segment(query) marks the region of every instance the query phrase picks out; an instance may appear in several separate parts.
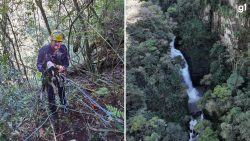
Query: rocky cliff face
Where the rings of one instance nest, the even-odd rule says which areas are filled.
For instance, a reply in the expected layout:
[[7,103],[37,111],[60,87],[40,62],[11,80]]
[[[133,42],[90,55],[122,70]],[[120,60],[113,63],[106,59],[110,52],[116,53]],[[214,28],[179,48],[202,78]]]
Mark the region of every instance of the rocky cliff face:
[[[249,11],[250,6],[248,4],[247,6],[248,10],[241,13],[237,12],[239,5],[243,5],[245,3],[240,3],[236,0],[225,0],[222,2],[218,3],[214,5],[210,3],[204,4],[206,5],[203,10],[203,21],[210,24],[211,32],[214,32],[214,34],[218,34],[220,42],[225,46],[227,51],[231,57],[236,56],[242,54],[242,52],[248,51],[248,48],[250,48],[250,9]],[[190,59],[188,60],[190,65],[190,70],[192,79],[196,85],[200,85],[198,84],[205,73],[209,72],[209,65],[204,59],[197,60],[200,61],[202,65],[200,66],[192,64],[200,64],[198,63],[193,62],[192,55],[191,57],[189,52],[184,49],[182,51],[188,56],[187,58],[192,58]],[[198,51],[195,52],[203,52],[204,50],[202,49]],[[197,70],[197,67],[201,67],[199,68]]]
[[[181,28],[177,29],[177,33],[173,33],[178,37],[178,34],[188,33],[184,36],[190,35],[194,38],[190,38],[190,42],[195,41],[192,45],[187,45],[189,41],[184,41],[181,39],[179,39],[180,43],[176,39],[176,48],[181,50],[189,64],[190,68],[189,68],[194,85],[199,85],[202,77],[210,72],[210,64],[212,60],[209,56],[209,51],[212,49],[213,45],[216,41],[220,41],[225,47],[230,56],[234,56],[241,55],[241,53],[247,51],[250,46],[249,42],[250,38],[250,7],[249,0],[195,0],[197,1],[187,0],[180,1],[174,0],[150,0],[161,6],[162,10],[171,14],[172,13],[174,20],[178,22],[178,27],[185,25],[186,20],[190,20],[191,24],[185,27],[191,28],[192,25],[195,25],[191,19],[192,18],[201,18],[204,23],[209,26],[209,30],[206,28],[204,28],[206,33],[204,35],[197,25],[193,29]],[[238,9],[239,5],[243,5],[248,2],[247,10],[239,14]],[[215,37],[209,37],[209,34],[215,35]],[[199,14],[194,14],[194,17],[192,14],[197,12],[198,9]],[[200,38],[199,32],[204,36]],[[201,38],[207,42],[202,42]],[[198,41],[201,44],[197,44]],[[199,6],[197,10],[197,5]]]
[[244,3],[240,3],[239,1],[231,0],[224,0],[224,2],[220,5],[215,6],[217,7],[210,6],[212,5],[208,3],[206,7],[204,9],[204,21],[210,22],[213,31],[218,31],[220,38],[221,42],[226,46],[230,54],[231,53],[232,53],[234,49],[247,50],[247,43],[249,42],[250,36],[249,38],[250,26],[250,13],[248,9],[250,5],[247,5],[247,11],[242,12],[242,13],[238,12],[238,8],[240,5],[244,5]]

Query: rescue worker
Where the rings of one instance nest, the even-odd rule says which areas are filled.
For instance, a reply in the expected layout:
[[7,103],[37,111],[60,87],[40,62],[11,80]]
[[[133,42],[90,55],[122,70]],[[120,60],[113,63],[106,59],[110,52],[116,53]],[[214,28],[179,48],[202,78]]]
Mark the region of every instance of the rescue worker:
[[[64,81],[63,77],[58,77],[59,75],[57,74],[61,73],[65,73],[66,69],[69,65],[69,55],[66,47],[62,42],[64,37],[63,33],[59,30],[56,30],[51,33],[50,39],[50,43],[40,48],[38,55],[37,62],[37,67],[38,71],[42,72],[43,86],[46,90],[48,94],[48,98],[49,106],[50,111],[53,116],[53,118],[57,118],[56,109],[57,109],[55,99],[55,95],[57,92],[60,98],[60,101],[64,108],[63,107],[64,112],[67,112],[67,103],[65,97],[65,93],[64,84],[63,86]],[[53,77],[50,71],[54,70]],[[52,77],[57,79],[52,80],[51,81]]]

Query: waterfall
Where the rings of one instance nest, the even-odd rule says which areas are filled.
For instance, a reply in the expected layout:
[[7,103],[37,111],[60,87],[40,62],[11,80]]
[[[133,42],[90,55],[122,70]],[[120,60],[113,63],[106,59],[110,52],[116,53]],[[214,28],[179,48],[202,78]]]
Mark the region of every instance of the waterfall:
[[[172,42],[170,44],[171,49],[170,56],[171,58],[175,58],[175,57],[179,56],[183,59],[185,64],[184,67],[181,68],[180,71],[184,81],[187,87],[186,91],[188,95],[188,102],[190,106],[196,107],[197,110],[196,104],[200,98],[199,95],[199,93],[196,88],[194,88],[191,80],[189,71],[187,61],[185,59],[183,55],[179,50],[175,49],[174,43],[175,41],[175,37]],[[195,125],[197,124],[197,119],[196,121],[195,117],[191,116],[191,119],[189,123],[189,131],[190,129],[189,137],[189,141],[193,141],[197,140],[197,135],[194,130]],[[199,115],[202,120],[203,118],[203,113],[199,110],[197,113],[197,111],[192,114],[196,115],[198,113]],[[192,112],[191,110],[190,112]]]
[[177,57],[178,56],[182,56],[180,57],[184,60],[185,64],[184,68],[180,68],[182,69],[180,70],[185,83],[187,86],[187,91],[186,89],[189,99],[189,103],[192,103],[196,102],[200,99],[199,94],[196,88],[194,88],[190,77],[187,61],[185,59],[183,55],[179,50],[175,49],[174,44],[174,40],[170,43],[171,51],[171,58]]

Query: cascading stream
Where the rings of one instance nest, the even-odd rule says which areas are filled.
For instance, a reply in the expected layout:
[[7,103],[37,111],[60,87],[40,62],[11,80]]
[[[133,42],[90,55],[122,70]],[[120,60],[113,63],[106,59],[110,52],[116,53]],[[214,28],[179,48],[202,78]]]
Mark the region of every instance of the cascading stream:
[[[192,108],[197,110],[195,111],[196,110],[190,110],[190,114],[191,113],[195,115],[196,113],[200,113],[200,118],[203,119],[203,114],[199,109],[198,111],[196,105],[196,104],[200,98],[199,93],[196,88],[194,88],[191,80],[189,71],[187,62],[184,57],[182,53],[179,50],[175,49],[174,43],[175,41],[175,37],[171,43],[170,42],[171,52],[171,58],[175,58],[175,57],[179,56],[183,59],[185,63],[184,67],[181,68],[180,71],[186,85],[187,85],[187,89],[186,91],[188,95],[189,99],[188,98],[188,103],[190,107],[194,107]],[[196,135],[194,131],[194,127],[197,123],[197,120],[192,116],[191,115],[191,119],[189,123],[190,135],[189,141],[193,141],[196,140]]]

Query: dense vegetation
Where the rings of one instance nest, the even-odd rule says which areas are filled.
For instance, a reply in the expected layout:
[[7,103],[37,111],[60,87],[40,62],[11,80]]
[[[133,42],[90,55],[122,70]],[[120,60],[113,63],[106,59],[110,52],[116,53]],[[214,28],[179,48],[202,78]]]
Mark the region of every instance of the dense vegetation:
[[[112,126],[105,127],[99,118],[82,103],[87,101],[81,100],[81,94],[72,83],[66,82],[66,95],[69,105],[69,113],[64,115],[58,110],[59,116],[59,123],[52,125],[49,120],[47,94],[43,94],[43,99],[38,98],[41,93],[41,73],[37,72],[36,63],[38,50],[45,44],[49,43],[49,36],[51,32],[56,29],[62,30],[65,36],[63,43],[66,45],[70,54],[70,64],[67,77],[75,83],[86,89],[91,97],[97,101],[101,105],[113,113],[114,118],[117,117],[123,120],[123,56],[124,28],[123,24],[124,10],[124,0],[115,0],[111,1],[107,0],[98,1],[92,0],[88,1],[70,0],[50,0],[46,1],[38,0],[1,0],[0,3],[0,104],[0,141],[11,140],[80,140],[84,139],[89,140],[121,140],[123,137],[123,127],[117,125],[112,122]],[[57,95],[55,99],[59,99]]]
[[186,103],[187,103],[187,98],[185,94],[185,88],[181,81],[181,77],[178,72],[180,65],[180,60],[172,61],[167,50],[172,36],[173,38],[172,30],[176,23],[171,21],[169,16],[164,14],[161,10],[159,6],[155,5],[151,2],[134,3],[134,1],[128,1],[128,10],[130,13],[127,18],[127,49],[127,107],[127,140],[131,141],[143,139],[147,141],[158,140],[164,140],[168,141],[175,140],[181,140],[185,141],[189,138],[184,125],[188,122]]
[[[168,48],[170,39],[168,34],[172,33],[177,36],[177,41],[176,45],[184,54],[189,64],[193,82],[204,88],[204,94],[199,106],[205,114],[205,120],[199,121],[195,128],[199,135],[199,141],[212,141],[220,140],[245,141],[249,140],[250,134],[248,130],[250,126],[249,114],[250,108],[250,84],[249,51],[250,45],[249,28],[249,10],[239,15],[236,11],[235,7],[230,5],[229,1],[219,1],[215,0],[205,1],[195,0],[170,0],[164,1],[152,0],[152,2],[142,2],[137,5],[139,13],[134,21],[128,22],[127,27],[128,34],[127,55],[127,120],[128,118],[127,134],[129,140],[172,140],[187,140],[187,125],[183,124],[186,120],[176,122],[174,119],[187,116],[187,112],[182,111],[186,108],[186,100],[181,98],[185,94],[183,91],[182,81],[178,73],[178,59],[174,61],[169,58]],[[161,126],[150,126],[153,120],[159,119],[160,125],[166,125],[165,131]],[[155,13],[156,7],[161,6],[161,11]],[[230,30],[229,38],[225,39],[225,31],[228,35],[228,30]],[[210,7],[207,18],[205,11]],[[169,41],[162,46],[163,40]],[[150,19],[156,16],[158,18],[151,21]],[[226,44],[225,41],[229,40],[231,44]],[[171,134],[178,130],[179,134]],[[140,35],[137,30],[143,31]],[[170,107],[176,111],[169,110]],[[152,14],[147,14],[148,10]],[[173,132],[169,131],[170,127]],[[240,3],[243,1],[236,1]]]

